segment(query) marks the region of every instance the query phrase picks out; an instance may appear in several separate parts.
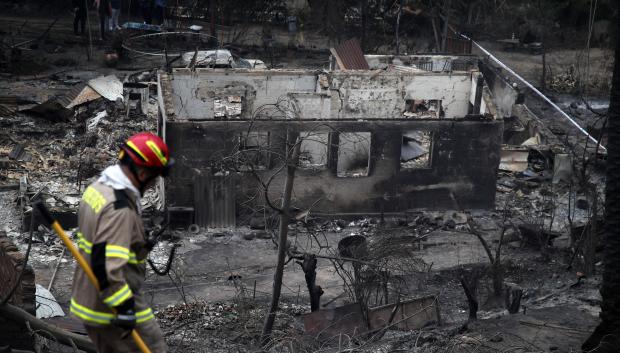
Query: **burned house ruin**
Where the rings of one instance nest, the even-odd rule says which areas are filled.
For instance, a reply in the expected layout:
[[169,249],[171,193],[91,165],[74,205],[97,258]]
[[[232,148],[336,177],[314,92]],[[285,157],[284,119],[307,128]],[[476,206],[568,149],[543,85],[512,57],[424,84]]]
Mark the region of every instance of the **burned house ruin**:
[[267,179],[276,173],[268,188],[272,201],[280,197],[285,176],[281,171],[287,131],[299,133],[301,143],[299,167],[296,172],[293,194],[293,206],[324,214],[373,214],[399,212],[415,209],[486,209],[494,207],[497,171],[502,141],[503,120],[482,77],[475,57],[413,56],[367,56],[369,70],[320,70],[178,69],[159,75],[158,84],[160,112],[159,130],[174,153],[177,164],[166,187],[166,201],[171,211],[195,213],[195,223],[205,226],[234,225],[236,215],[263,207],[265,202],[260,179]]

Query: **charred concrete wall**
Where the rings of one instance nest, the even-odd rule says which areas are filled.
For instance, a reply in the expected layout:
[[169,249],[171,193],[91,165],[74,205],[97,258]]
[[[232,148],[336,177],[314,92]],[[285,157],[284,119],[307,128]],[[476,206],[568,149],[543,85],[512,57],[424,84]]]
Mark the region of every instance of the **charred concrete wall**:
[[[0,284],[0,298],[6,298],[10,291],[14,286],[24,265],[24,256],[13,243],[10,239],[6,237],[6,233],[0,231]],[[0,346],[9,346],[15,349],[32,350],[34,341],[24,324],[15,322],[0,316]],[[18,286],[9,303],[19,307],[33,315],[36,313],[35,280],[34,271],[28,265],[25,269],[21,282]]]
[[[281,121],[253,121],[251,130],[269,134],[269,148],[273,156],[281,155],[284,150],[283,140],[287,129],[300,132],[309,131],[329,134],[328,162],[323,167],[300,168],[295,177],[293,204],[301,209],[311,207],[315,212],[334,213],[364,213],[404,211],[419,208],[437,209],[446,208],[494,208],[496,174],[500,156],[502,121],[493,120],[479,121],[458,120],[402,121],[329,121],[319,122]],[[212,168],[213,173],[220,171],[222,157],[233,155],[236,137],[248,131],[250,121],[212,121],[210,122],[168,122],[166,128],[167,140],[179,161],[167,183],[167,199],[170,206],[193,206],[194,195],[193,180],[196,173]],[[339,177],[337,171],[338,137],[350,132],[370,134],[368,176]],[[400,159],[404,133],[411,130],[429,132],[431,137],[430,162],[427,167],[415,169],[403,169]],[[237,180],[237,205],[246,204],[253,198],[252,207],[263,202],[260,189],[251,171],[234,173]],[[273,157],[265,169],[256,172],[265,180],[279,169],[281,161]],[[276,200],[281,194],[285,173],[280,173],[271,184],[272,199]]]
[[[194,183],[208,174],[218,178],[234,178],[234,182],[224,182],[220,185],[233,185],[238,213],[266,202],[256,177],[266,180],[282,168],[286,132],[299,132],[303,139],[308,133],[317,134],[302,145],[302,160],[295,179],[293,201],[295,206],[329,214],[393,212],[424,208],[433,209],[494,208],[496,173],[499,164],[503,122],[496,119],[496,110],[487,87],[483,87],[481,115],[469,116],[476,95],[478,72],[441,72],[347,71],[317,72],[305,70],[214,70],[193,72],[179,70],[159,78],[161,124],[160,129],[178,162],[166,186],[166,202],[171,207],[195,207],[197,185],[211,185],[212,179]],[[269,188],[270,198],[276,203],[281,194],[286,173],[274,176]],[[247,154],[254,161],[255,173],[235,166],[239,157]],[[290,110],[274,110],[274,103],[286,101]],[[266,106],[271,113],[263,115]]]

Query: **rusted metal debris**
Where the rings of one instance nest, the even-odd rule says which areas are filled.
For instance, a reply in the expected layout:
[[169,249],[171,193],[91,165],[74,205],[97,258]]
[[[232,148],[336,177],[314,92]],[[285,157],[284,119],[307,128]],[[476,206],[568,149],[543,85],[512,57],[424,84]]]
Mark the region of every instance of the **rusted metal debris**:
[[501,161],[499,167],[500,170],[504,170],[514,172],[521,172],[525,171],[528,167],[528,158],[529,152],[527,148],[519,147],[515,147],[511,148],[506,148],[502,149],[501,154]]
[[[418,329],[433,324],[440,324],[441,320],[439,305],[436,296],[428,296],[403,301],[369,309],[368,322],[364,320],[360,305],[355,303],[330,309],[316,311],[303,316],[303,320],[306,334],[314,336],[318,339],[324,339],[338,335],[358,336],[383,329],[387,327],[404,331]],[[394,314],[394,306],[398,306]]]
[[368,63],[365,58],[360,45],[355,37],[344,42],[338,46],[330,49],[331,52],[334,56],[341,70],[370,70]]

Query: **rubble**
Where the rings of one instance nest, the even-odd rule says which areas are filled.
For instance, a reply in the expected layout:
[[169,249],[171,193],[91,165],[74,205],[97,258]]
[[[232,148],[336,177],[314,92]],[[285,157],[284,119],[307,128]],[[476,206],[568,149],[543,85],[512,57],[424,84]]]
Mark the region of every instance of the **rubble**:
[[100,95],[106,99],[110,101],[114,102],[118,99],[123,100],[123,87],[121,82],[114,74],[109,76],[102,76],[88,81],[88,86]]
[[36,317],[40,319],[43,318],[48,318],[61,316],[65,316],[64,312],[56,300],[51,292],[40,285],[36,283],[36,298],[37,300]]
[[403,300],[404,301],[373,308],[369,308],[367,324],[358,302],[340,307],[315,312],[303,315],[305,333],[313,336],[318,340],[327,340],[338,334],[362,337],[370,332],[376,332],[380,330],[385,330],[393,324],[393,329],[407,331],[419,329],[429,325],[441,324],[440,311],[436,296]]
[[[160,131],[181,151],[188,146],[217,146],[219,137],[273,102],[281,104],[286,96],[308,119],[297,126],[293,112],[279,110],[253,122],[265,132],[244,141],[245,127],[235,131],[222,145],[238,144],[247,150],[283,145],[272,130],[278,117],[298,130],[326,127],[332,115],[340,126],[331,132],[319,131],[314,146],[302,146],[291,206],[282,291],[275,329],[264,351],[353,351],[368,352],[509,351],[518,346],[529,351],[568,351],[575,348],[596,322],[600,304],[601,254],[592,250],[593,274],[582,274],[584,236],[600,228],[602,198],[604,160],[572,151],[571,131],[530,111],[518,86],[506,78],[505,70],[492,78],[479,68],[476,55],[363,55],[369,41],[346,40],[327,57],[328,46],[315,49],[316,62],[301,70],[274,60],[273,42],[291,41],[275,51],[287,52],[289,62],[311,54],[296,50],[290,33],[279,33],[276,24],[263,49],[244,44],[246,33],[218,23],[216,39],[200,32],[210,27],[197,16],[190,32],[171,32],[169,27],[127,22],[117,34],[123,43],[104,43],[87,66],[77,56],[61,55],[84,38],[51,37],[18,46],[19,54],[9,60],[13,68],[0,76],[7,84],[0,94],[0,227],[23,251],[28,245],[29,231],[34,232],[30,257],[40,283],[47,283],[54,266],[59,272],[51,292],[37,284],[37,317],[63,316],[67,311],[74,260],[62,255],[65,247],[32,210],[30,201],[44,200],[75,241],[77,208],[84,188],[117,159],[118,146],[135,131]],[[280,212],[249,203],[269,197],[280,206],[281,196],[252,179],[251,170],[269,175],[276,157],[251,156],[258,160],[254,168],[219,170],[223,156],[202,150],[181,154],[181,178],[143,196],[143,216],[149,228],[168,216],[174,220],[147,258],[159,269],[166,265],[173,248],[176,252],[169,275],[160,277],[148,266],[145,288],[172,351],[252,352],[258,349],[272,289]],[[234,192],[231,222],[211,226],[195,215],[230,206],[194,202],[200,195],[222,191],[193,189],[190,176],[198,172],[219,177],[240,177],[229,185]],[[329,152],[355,130],[367,135],[364,154],[356,150],[349,166],[340,166]],[[468,302],[460,284],[462,273],[480,272],[474,297],[479,305],[477,321],[468,321]],[[44,56],[51,70],[19,77],[11,73],[35,52]],[[548,88],[557,91],[574,91],[580,84],[574,68],[558,75],[549,75]],[[116,68],[102,66],[111,45],[124,48]],[[315,255],[316,267],[308,274],[301,260]],[[271,56],[270,71],[260,59],[242,59],[256,54]],[[501,298],[493,295],[496,274],[501,273]],[[176,96],[165,87],[197,86]],[[205,110],[212,115],[213,127],[201,129]],[[238,36],[236,43],[219,43],[214,51],[212,40]],[[185,117],[165,104],[172,102],[192,113]],[[461,172],[466,168],[485,170],[484,178]],[[311,309],[307,302],[319,287],[319,303]],[[583,118],[587,108],[571,103],[574,113]],[[424,11],[407,5],[405,10],[423,17]],[[375,175],[386,177],[379,185],[368,181]],[[166,126],[165,119],[178,119],[179,127]],[[294,41],[304,42],[301,24]],[[459,39],[448,37],[447,50]],[[193,106],[186,105],[188,96],[197,98]],[[67,328],[77,323],[66,316]],[[405,188],[396,187],[404,180],[411,183]],[[218,163],[200,164],[210,157]]]
[[579,78],[578,77],[577,69],[573,65],[563,71],[555,75],[548,75],[546,85],[557,92],[566,93],[570,93],[574,92],[577,87]]
[[[205,337],[208,337],[210,349],[224,352],[235,346],[239,351],[246,352],[252,351],[245,343],[255,342],[264,318],[264,308],[250,302],[219,302],[209,303],[202,301],[193,301],[186,304],[171,305],[156,313],[159,322],[165,335],[172,344],[178,344],[187,347],[204,346]],[[294,322],[296,317],[309,311],[309,307],[290,303],[283,303],[280,308],[282,320],[277,326],[283,329],[289,329],[297,326]],[[243,326],[243,331],[239,331],[239,326]]]

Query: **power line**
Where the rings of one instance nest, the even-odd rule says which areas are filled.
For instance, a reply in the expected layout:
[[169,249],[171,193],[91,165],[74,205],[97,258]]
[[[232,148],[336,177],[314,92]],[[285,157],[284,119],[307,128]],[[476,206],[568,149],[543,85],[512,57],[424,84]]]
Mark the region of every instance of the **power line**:
[[599,141],[592,136],[583,128],[570,116],[565,112],[545,95],[536,88],[513,70],[506,65],[491,53],[475,41],[463,34],[460,34],[461,37],[472,42],[475,45],[484,53],[495,62],[510,73],[538,95],[539,96],[548,103],[583,134],[597,145],[599,145],[603,150],[607,151],[606,147],[602,145]]

